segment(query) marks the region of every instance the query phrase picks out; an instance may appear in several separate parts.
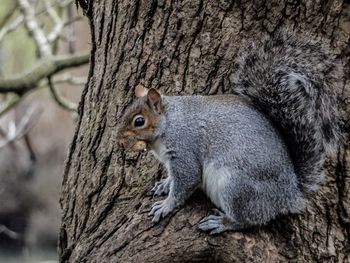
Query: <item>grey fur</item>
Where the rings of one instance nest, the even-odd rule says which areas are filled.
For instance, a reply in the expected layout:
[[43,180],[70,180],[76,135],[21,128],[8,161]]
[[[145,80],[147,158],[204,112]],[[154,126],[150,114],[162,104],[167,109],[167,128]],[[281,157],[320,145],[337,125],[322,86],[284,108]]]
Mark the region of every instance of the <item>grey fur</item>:
[[308,194],[314,190],[323,177],[323,167],[326,155],[334,152],[341,139],[335,91],[339,84],[339,67],[330,53],[317,42],[279,32],[273,37],[268,37],[258,43],[245,44],[237,59],[236,70],[231,79],[235,92],[248,100],[232,95],[206,97],[202,96],[163,96],[164,112],[159,128],[154,133],[153,141],[148,142],[152,145],[155,154],[167,167],[169,178],[155,186],[153,190],[158,194],[169,192],[166,199],[155,204],[149,214],[154,216],[152,222],[157,222],[177,207],[181,206],[197,187],[201,187],[213,202],[223,213],[204,218],[200,223],[200,229],[216,234],[228,230],[235,230],[251,226],[265,224],[279,215],[299,212],[305,207]]
[[322,46],[320,41],[311,40],[311,36],[297,35],[284,31],[279,31],[272,37],[268,37],[257,43],[245,44],[236,61],[236,71],[232,76],[233,88],[239,94],[249,99],[257,108],[268,116],[281,131],[290,151],[300,183],[301,190],[305,193],[312,192],[323,178],[323,167],[326,155],[333,155],[343,138],[340,131],[340,120],[337,107],[338,105],[336,95],[342,84],[340,62],[335,59],[328,49]]
[[[224,184],[215,190],[219,195],[221,201],[213,200],[216,206],[223,210],[233,225],[229,227],[222,227],[218,228],[213,225],[212,233],[218,233],[218,230],[238,229],[254,225],[264,224],[278,215],[290,212],[298,212],[303,208],[305,203],[304,196],[298,188],[298,180],[286,146],[282,138],[269,120],[252,106],[233,95],[226,95],[224,99],[220,96],[212,96],[210,100],[203,96],[164,96],[163,101],[165,105],[165,116],[162,130],[158,134],[158,140],[162,141],[167,150],[165,155],[169,163],[165,162],[172,179],[170,190],[168,197],[164,202],[158,202],[153,208],[150,214],[154,216],[153,223],[158,221],[176,207],[181,206],[192,192],[203,183],[203,169],[209,165],[213,166],[211,176],[218,181],[221,174],[220,169],[225,168],[229,173]],[[214,184],[209,184],[201,188],[207,192]],[[207,226],[202,229],[207,230]]]

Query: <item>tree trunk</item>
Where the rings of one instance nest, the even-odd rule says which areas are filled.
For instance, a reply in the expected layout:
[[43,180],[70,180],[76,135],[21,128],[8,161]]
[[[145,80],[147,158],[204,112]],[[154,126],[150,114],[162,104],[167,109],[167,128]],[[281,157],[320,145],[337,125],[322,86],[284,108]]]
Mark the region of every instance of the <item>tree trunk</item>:
[[[349,65],[350,43],[350,4],[339,0],[321,1],[306,0],[302,1],[286,0],[263,1],[193,0],[182,1],[164,0],[144,0],[140,1],[114,0],[85,1],[79,0],[80,4],[90,21],[92,40],[91,64],[88,82],[83,93],[80,105],[80,117],[64,171],[63,186],[61,203],[63,211],[59,248],[60,262],[350,262],[350,256],[350,156],[349,149],[340,149],[337,160],[329,162],[329,173],[324,183],[315,194],[309,208],[299,215],[289,215],[271,222],[268,226],[214,236],[200,232],[197,228],[199,220],[209,213],[213,206],[200,191],[196,192],[182,209],[153,226],[148,214],[151,204],[158,199],[149,195],[149,190],[162,175],[162,166],[149,154],[132,154],[121,151],[116,144],[116,129],[118,121],[125,108],[132,100],[134,87],[140,82],[149,87],[158,87],[164,94],[206,94],[229,93],[231,88],[227,77],[232,71],[232,61],[245,36],[273,31],[286,24],[298,31],[313,33],[331,45],[335,52],[344,62],[346,75],[342,98],[348,96],[350,87]],[[348,100],[343,99],[344,116],[349,117]]]

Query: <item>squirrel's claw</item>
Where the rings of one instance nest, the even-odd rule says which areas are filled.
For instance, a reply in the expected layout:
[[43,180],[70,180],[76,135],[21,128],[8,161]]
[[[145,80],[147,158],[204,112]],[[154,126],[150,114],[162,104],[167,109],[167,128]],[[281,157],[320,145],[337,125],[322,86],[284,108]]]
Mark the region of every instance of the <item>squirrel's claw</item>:
[[159,222],[161,218],[163,218],[168,215],[168,214],[174,210],[175,206],[174,202],[168,197],[168,198],[162,201],[158,201],[154,203],[151,210],[149,214],[151,216],[153,216],[152,223],[155,223]]
[[155,185],[151,190],[151,194],[152,192],[154,196],[159,196],[164,194],[168,194],[170,189],[171,178],[169,177],[165,178],[167,179],[163,179],[155,183]]
[[215,209],[217,214],[218,213],[221,215],[210,215],[202,219],[199,223],[199,229],[203,231],[210,231],[210,235],[219,234],[226,231],[232,230],[234,229],[233,225],[225,215],[224,213],[216,209]]

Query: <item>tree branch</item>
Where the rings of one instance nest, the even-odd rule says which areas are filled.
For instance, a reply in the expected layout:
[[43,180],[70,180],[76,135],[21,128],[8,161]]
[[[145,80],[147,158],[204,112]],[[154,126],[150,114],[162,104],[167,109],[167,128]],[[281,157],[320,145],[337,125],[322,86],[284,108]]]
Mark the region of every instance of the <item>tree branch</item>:
[[57,104],[66,109],[73,112],[77,112],[77,105],[76,105],[72,102],[71,102],[63,97],[60,96],[56,91],[54,87],[54,85],[51,79],[51,77],[48,77],[48,84],[52,95],[54,99],[57,103]]
[[89,62],[89,54],[77,54],[77,55],[66,57],[56,57],[49,60],[42,61],[39,65],[34,68],[29,72],[20,76],[8,79],[0,79],[0,93],[4,93],[13,92],[20,95],[29,91],[37,87],[38,83],[43,79],[65,69],[66,69],[83,65]]
[[68,37],[68,41],[69,53],[71,54],[75,53],[75,40],[76,42],[75,35],[75,30],[74,21],[75,19],[73,15],[73,5],[71,4],[69,5],[68,5],[67,9],[68,23],[69,23],[67,35]]
[[9,24],[0,28],[0,41],[2,41],[5,35],[13,31],[20,26],[23,21],[23,16],[19,16],[13,21]]
[[24,17],[24,20],[28,33],[33,36],[33,38],[40,53],[41,58],[42,57],[49,57],[53,54],[50,47],[49,42],[43,31],[40,27],[36,19],[35,12],[34,8],[31,5],[28,0],[18,0],[18,3],[21,11]]
[[88,76],[72,76],[68,74],[61,74],[60,76],[56,77],[55,76],[54,84],[68,83],[70,85],[83,85],[86,83],[87,77]]
[[6,99],[6,101],[0,104],[0,117],[2,116],[18,104],[22,98],[23,97],[17,94],[11,94],[10,98]]
[[46,0],[45,3],[47,11],[49,15],[52,19],[55,25],[54,26],[53,30],[47,35],[47,39],[49,43],[52,42],[54,42],[59,36],[63,28],[64,24],[60,17],[58,15],[54,8],[50,7],[50,3]]
[[[8,19],[2,19],[0,22],[0,41],[2,41],[5,35],[13,31],[19,27],[23,22],[24,21],[24,17],[23,15],[19,15],[12,21],[8,23],[7,24]],[[63,8],[69,5],[74,1],[72,0],[68,0],[64,2],[58,2],[51,4],[50,4],[46,7],[52,8],[58,6],[62,8]],[[49,11],[45,8],[35,12],[35,16],[38,16]],[[70,23],[66,22],[65,22],[63,26],[66,26]],[[76,21],[81,18],[79,17],[80,18],[75,18],[75,22]],[[11,16],[12,14],[14,12],[11,12]]]
[[[1,148],[14,141],[21,138],[22,137],[27,133],[29,132],[32,127],[34,127],[34,125],[38,119],[40,115],[38,114],[35,116],[34,111],[33,109],[30,109],[21,119],[17,124],[13,121],[9,123],[7,131],[3,134],[4,139],[0,140],[0,148]],[[34,119],[36,117],[35,121]]]
[[0,227],[0,233],[2,233],[13,239],[18,239],[20,238],[20,234],[17,232],[11,230],[7,227],[5,225],[1,224]]

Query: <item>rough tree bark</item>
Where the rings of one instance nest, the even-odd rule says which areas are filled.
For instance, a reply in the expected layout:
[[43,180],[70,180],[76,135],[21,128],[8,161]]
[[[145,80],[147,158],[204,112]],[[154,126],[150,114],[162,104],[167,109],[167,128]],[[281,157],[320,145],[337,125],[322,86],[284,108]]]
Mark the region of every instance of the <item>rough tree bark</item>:
[[[147,87],[156,86],[165,94],[207,94],[228,93],[230,89],[228,76],[232,70],[232,61],[243,38],[249,35],[270,32],[283,25],[288,25],[299,31],[315,34],[330,44],[338,56],[342,58],[345,70],[343,98],[349,94],[350,14],[350,2],[338,0],[320,1],[305,0],[301,1],[287,0],[262,1],[194,0],[177,1],[173,0],[117,0],[80,1],[80,4],[90,21],[92,36],[92,47],[89,79],[82,96],[80,107],[80,117],[67,161],[64,174],[61,204],[63,211],[59,248],[60,262],[350,262],[350,173],[349,169],[350,154],[348,149],[340,149],[338,159],[329,163],[329,175],[311,202],[310,208],[300,215],[290,215],[276,220],[267,226],[219,236],[210,236],[197,230],[197,222],[211,211],[213,205],[198,191],[182,209],[153,227],[147,214],[155,199],[148,195],[152,185],[162,176],[161,166],[148,154],[126,154],[117,147],[115,141],[118,120],[126,106],[133,98],[133,87],[142,81]],[[349,115],[348,99],[343,99],[344,117]]]

